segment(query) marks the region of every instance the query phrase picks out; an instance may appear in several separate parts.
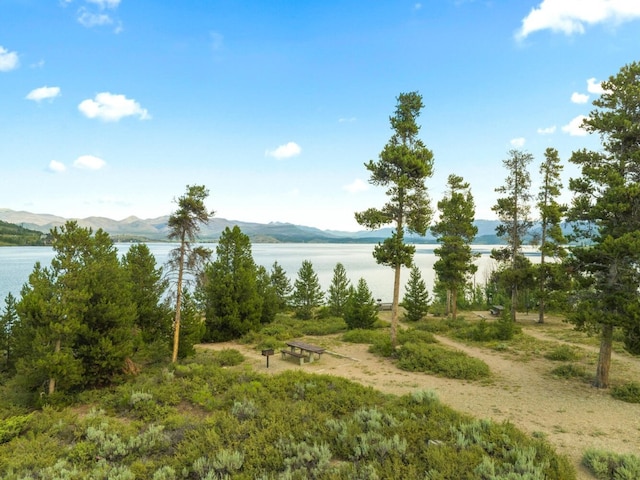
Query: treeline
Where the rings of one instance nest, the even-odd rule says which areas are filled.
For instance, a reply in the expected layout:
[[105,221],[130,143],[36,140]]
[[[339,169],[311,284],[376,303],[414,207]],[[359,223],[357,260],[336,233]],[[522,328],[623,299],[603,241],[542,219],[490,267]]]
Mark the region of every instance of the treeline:
[[40,232],[32,230],[0,220],[0,246],[41,246],[46,244],[46,235]]

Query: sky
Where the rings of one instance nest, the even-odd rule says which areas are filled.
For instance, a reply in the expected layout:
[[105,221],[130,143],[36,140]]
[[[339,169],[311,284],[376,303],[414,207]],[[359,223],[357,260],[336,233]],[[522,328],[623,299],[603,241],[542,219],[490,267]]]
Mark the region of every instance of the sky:
[[640,59],[640,0],[321,0],[180,0],[0,0],[0,208],[78,218],[100,216],[120,220],[130,216],[154,218],[172,213],[188,185],[205,185],[210,192],[205,204],[220,218],[259,223],[282,222],[343,231],[362,230],[353,213],[385,204],[384,188],[369,185],[365,162],[376,160],[392,134],[389,121],[400,93],[417,91],[423,98],[419,136],[434,153],[434,175],[426,182],[433,206],[443,197],[449,174],[460,175],[471,184],[478,219],[496,218],[491,209],[507,174],[502,162],[513,147],[531,153],[532,194],[538,192],[538,167],[548,146],[557,149],[564,164],[563,182],[580,173],[567,161],[574,149],[600,149],[600,139],[581,130],[580,123],[602,91],[601,84],[625,65]]

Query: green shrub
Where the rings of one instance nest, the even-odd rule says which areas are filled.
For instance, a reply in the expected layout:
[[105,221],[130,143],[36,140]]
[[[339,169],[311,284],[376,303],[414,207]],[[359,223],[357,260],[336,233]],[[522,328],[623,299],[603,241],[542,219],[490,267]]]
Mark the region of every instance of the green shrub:
[[369,348],[369,352],[385,357],[392,357],[396,355],[396,350],[393,345],[389,336],[385,336],[375,340],[373,344]]
[[19,435],[24,430],[25,430],[31,418],[31,413],[26,415],[21,415],[9,417],[5,419],[0,420],[0,444],[7,442]]
[[398,333],[398,343],[403,344],[409,342],[435,343],[439,343],[435,337],[432,333],[426,331],[412,328],[405,330],[400,330]]
[[599,480],[636,480],[640,478],[640,457],[630,454],[621,454],[593,449],[588,449],[583,456],[582,462]]
[[437,345],[421,343],[407,343],[401,347],[398,353],[398,368],[409,371],[422,371],[450,378],[473,380],[487,377],[491,374],[488,365],[481,360],[471,357],[460,351],[451,350]]
[[568,362],[575,361],[579,360],[582,356],[581,352],[577,349],[568,345],[561,345],[556,347],[550,351],[544,354],[544,357],[550,360],[557,361],[563,361]]
[[623,385],[618,386],[614,386],[611,391],[611,395],[615,398],[629,403],[640,403],[640,384],[636,382],[630,382]]
[[224,349],[217,352],[216,353],[215,357],[220,366],[233,366],[238,365],[245,361],[245,357],[238,350],[232,349]]
[[304,335],[321,336],[339,333],[347,330],[347,325],[343,319],[339,317],[330,317],[318,320],[301,321],[300,328]]
[[586,379],[588,375],[584,367],[580,365],[570,364],[563,364],[551,370],[551,374],[556,377],[561,378],[569,379],[573,378],[577,378]]

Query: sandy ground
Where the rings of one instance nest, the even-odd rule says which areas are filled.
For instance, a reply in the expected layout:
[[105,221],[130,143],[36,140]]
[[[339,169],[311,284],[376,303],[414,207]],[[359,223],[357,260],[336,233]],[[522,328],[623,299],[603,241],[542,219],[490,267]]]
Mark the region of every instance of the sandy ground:
[[[525,432],[541,434],[561,453],[568,455],[577,468],[579,480],[593,478],[579,463],[586,448],[597,448],[615,452],[640,454],[640,404],[631,404],[613,399],[608,392],[599,390],[579,381],[554,378],[548,372],[558,364],[534,355],[524,359],[512,353],[467,346],[446,338],[438,337],[440,342],[463,351],[486,362],[492,371],[492,378],[488,381],[464,381],[442,378],[422,373],[405,372],[395,367],[392,361],[374,356],[367,351],[368,345],[342,343],[334,337],[308,337],[306,341],[325,347],[327,351],[320,360],[300,366],[295,359],[282,359],[280,354],[270,357],[269,368],[260,352],[249,346],[232,343],[224,343],[201,346],[215,349],[234,348],[242,352],[256,370],[274,375],[286,369],[301,369],[305,371],[341,376],[387,393],[402,394],[418,390],[434,390],[442,402],[461,412],[480,418],[489,418],[496,422],[509,421]],[[534,315],[523,316],[517,320],[525,333],[538,339],[564,343],[549,333],[572,328],[560,322],[549,321],[543,326],[536,325]],[[611,374],[625,381],[640,380],[640,358],[614,354]],[[592,351],[598,347],[582,346],[585,350]]]

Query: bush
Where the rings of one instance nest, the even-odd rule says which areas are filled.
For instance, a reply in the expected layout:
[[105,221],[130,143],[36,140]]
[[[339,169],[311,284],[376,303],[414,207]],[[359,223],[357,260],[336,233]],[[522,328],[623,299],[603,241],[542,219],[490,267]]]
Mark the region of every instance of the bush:
[[598,479],[605,480],[635,480],[640,478],[640,457],[629,454],[620,454],[593,449],[589,449],[584,453],[582,462]]
[[369,352],[385,357],[392,357],[396,355],[396,351],[393,345],[389,336],[385,336],[376,340],[369,348]]
[[636,382],[631,382],[623,385],[613,387],[611,391],[611,395],[616,399],[630,403],[640,403],[640,384]]
[[473,380],[487,377],[491,374],[488,365],[481,360],[468,356],[464,352],[452,350],[436,345],[421,343],[405,343],[398,352],[398,368],[409,371],[422,371],[450,378]]
[[232,349],[224,349],[216,352],[215,357],[220,366],[233,366],[238,365],[245,361],[245,357],[238,350]]
[[342,341],[347,342],[353,343],[368,344],[372,344],[383,340],[389,338],[389,333],[385,331],[378,330],[362,329],[354,329],[346,332],[342,335]]
[[544,355],[544,357],[550,360],[557,361],[574,361],[578,360],[582,357],[581,352],[574,347],[567,345],[561,345],[556,347],[552,350]]
[[579,365],[571,364],[565,364],[557,367],[551,370],[551,374],[557,377],[567,379],[576,378],[587,379],[587,373],[584,367]]

